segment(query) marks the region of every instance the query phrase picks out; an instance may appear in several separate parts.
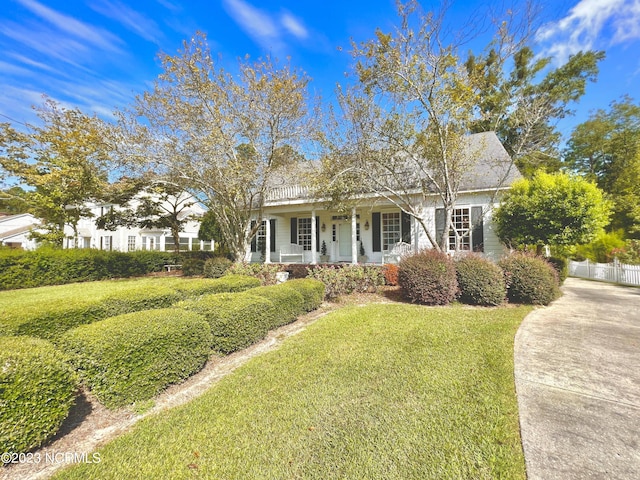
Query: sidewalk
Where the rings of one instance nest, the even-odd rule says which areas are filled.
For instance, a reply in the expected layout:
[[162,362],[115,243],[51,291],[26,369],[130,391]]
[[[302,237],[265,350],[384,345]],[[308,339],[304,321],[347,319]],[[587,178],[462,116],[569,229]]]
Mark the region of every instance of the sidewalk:
[[636,479],[640,478],[640,288],[632,288],[569,278],[563,287],[564,296],[547,308],[538,309],[525,318],[515,338],[515,374],[522,438],[529,480]]

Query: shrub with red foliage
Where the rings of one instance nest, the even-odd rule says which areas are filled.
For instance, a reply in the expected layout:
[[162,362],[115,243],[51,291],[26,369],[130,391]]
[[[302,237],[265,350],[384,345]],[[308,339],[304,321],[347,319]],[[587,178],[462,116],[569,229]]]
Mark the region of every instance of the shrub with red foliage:
[[403,258],[399,264],[398,281],[403,291],[404,296],[413,302],[431,305],[446,305],[453,301],[458,291],[458,287],[454,262],[447,254],[433,250],[424,250],[413,255]]
[[383,272],[385,279],[386,284],[392,286],[398,286],[398,272],[399,270],[397,265],[393,264],[385,264],[383,267]]

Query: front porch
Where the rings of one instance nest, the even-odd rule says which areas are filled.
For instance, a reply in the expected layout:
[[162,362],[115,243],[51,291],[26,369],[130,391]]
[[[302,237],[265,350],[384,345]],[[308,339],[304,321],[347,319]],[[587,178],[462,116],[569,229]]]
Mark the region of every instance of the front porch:
[[247,260],[253,262],[293,264],[381,264],[390,260],[389,252],[398,242],[403,242],[406,251],[414,249],[416,235],[413,230],[413,223],[409,217],[396,208],[380,208],[378,212],[368,208],[353,208],[349,214],[333,211],[313,208],[304,212],[304,207],[285,211],[272,210],[267,213],[247,255]]

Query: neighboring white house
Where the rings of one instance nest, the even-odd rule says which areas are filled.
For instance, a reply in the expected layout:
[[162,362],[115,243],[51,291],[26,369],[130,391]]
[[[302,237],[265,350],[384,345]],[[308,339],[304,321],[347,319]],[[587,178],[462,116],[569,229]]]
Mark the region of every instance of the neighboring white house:
[[[403,248],[412,251],[431,247],[429,240],[418,222],[389,201],[376,194],[361,195],[357,207],[347,214],[325,209],[323,199],[313,198],[305,186],[296,184],[295,180],[285,178],[270,190],[265,205],[262,226],[247,255],[250,261],[319,263],[322,241],[326,244],[329,262],[358,263],[361,242],[369,264],[389,261],[391,251],[400,241]],[[466,174],[462,182],[452,220],[462,239],[462,249],[480,252],[495,260],[506,252],[495,234],[492,218],[496,191],[505,190],[521,176],[502,144],[493,131],[469,136],[469,145],[479,154],[474,169]],[[439,197],[434,194],[432,199],[422,204],[422,217],[427,219],[432,234],[438,238],[444,228],[444,209],[439,207]],[[455,246],[455,234],[451,231],[449,246],[451,252]],[[266,248],[264,259],[259,247],[263,242]]]
[[23,213],[25,214],[7,215],[0,214],[0,245],[7,246],[11,248],[30,250],[34,250],[37,246],[37,242],[30,238],[30,233],[37,228],[40,224],[39,220],[30,213]]
[[[117,205],[105,203],[96,203],[87,205],[93,216],[82,218],[77,225],[78,231],[77,248],[92,248],[104,250],[114,250],[124,252],[142,250],[174,251],[174,239],[169,229],[132,227],[134,228],[120,227],[113,231],[99,229],[96,224],[96,219],[106,213],[111,209],[119,209]],[[214,250],[213,241],[202,241],[198,239],[198,233],[200,226],[200,219],[206,211],[201,204],[191,197],[183,200],[190,203],[179,215],[180,219],[188,217],[192,219],[187,221],[180,233],[180,250]],[[76,241],[73,230],[70,226],[65,226],[65,248],[76,248]],[[133,208],[137,207],[137,202],[134,198],[129,206]],[[167,201],[167,208],[171,208]]]

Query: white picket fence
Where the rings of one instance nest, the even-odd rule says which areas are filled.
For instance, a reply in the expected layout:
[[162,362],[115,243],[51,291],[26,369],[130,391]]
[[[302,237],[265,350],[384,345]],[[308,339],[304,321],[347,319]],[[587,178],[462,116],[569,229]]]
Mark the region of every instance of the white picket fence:
[[621,264],[616,260],[612,263],[605,264],[592,262],[588,260],[578,262],[569,260],[569,274],[570,276],[634,286],[640,286],[640,265],[631,265]]

